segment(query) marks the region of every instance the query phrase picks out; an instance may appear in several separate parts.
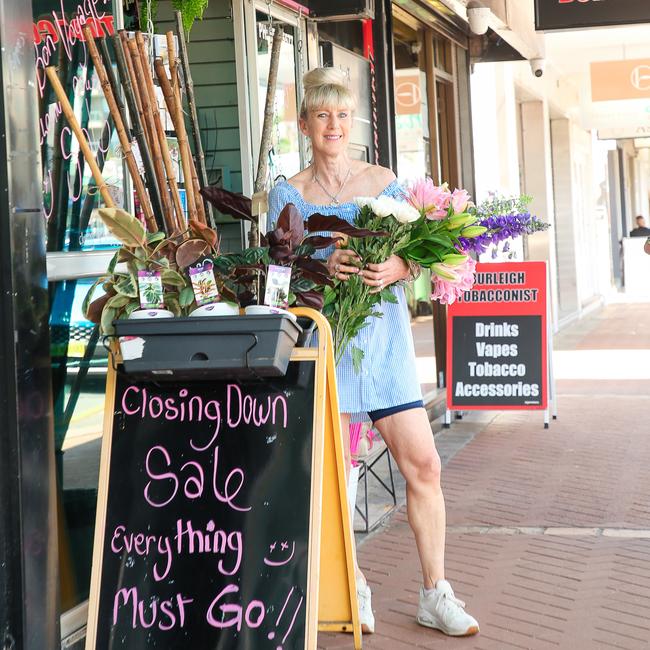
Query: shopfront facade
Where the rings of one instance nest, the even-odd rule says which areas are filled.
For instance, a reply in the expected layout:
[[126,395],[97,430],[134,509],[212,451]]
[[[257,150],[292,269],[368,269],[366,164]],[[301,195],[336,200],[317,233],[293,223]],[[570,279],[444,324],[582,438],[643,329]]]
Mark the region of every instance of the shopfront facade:
[[[33,0],[32,7],[5,2],[2,25],[5,144],[8,148],[2,232],[2,362],[4,376],[0,386],[0,414],[10,430],[0,441],[1,591],[5,601],[0,614],[6,648],[83,648],[87,617],[108,355],[97,328],[83,316],[83,300],[89,287],[106,268],[117,245],[95,214],[100,198],[74,138],[45,79],[44,67],[56,64],[78,118],[99,158],[106,182],[117,204],[133,209],[133,195],[102,92],[78,28],[87,21],[97,36],[108,36],[131,25],[133,4],[110,0]],[[368,13],[336,15],[288,0],[283,2],[211,0],[203,18],[193,26],[189,53],[209,182],[251,196],[257,170],[273,30],[279,24],[284,31],[276,92],[267,185],[291,176],[310,162],[309,145],[297,128],[301,75],[316,64],[336,65],[346,70],[359,95],[351,148],[353,157],[390,166],[405,181],[427,173],[437,181],[473,190],[467,29],[460,17],[410,2],[375,2],[373,22]],[[216,217],[223,250],[240,249],[245,237],[240,223],[223,214]],[[158,1],[157,34],[175,28],[170,0]],[[444,359],[444,327],[436,332],[439,359]],[[424,277],[419,289],[426,302],[429,279]],[[445,324],[442,311],[435,316],[440,328]],[[173,152],[175,134],[167,134]]]

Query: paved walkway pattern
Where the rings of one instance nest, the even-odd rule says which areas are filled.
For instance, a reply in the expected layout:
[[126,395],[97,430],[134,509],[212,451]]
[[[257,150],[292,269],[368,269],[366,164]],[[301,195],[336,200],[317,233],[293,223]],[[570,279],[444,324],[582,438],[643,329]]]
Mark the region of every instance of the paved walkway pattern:
[[[448,648],[484,650],[536,649],[587,650],[606,648],[638,650],[650,647],[650,304],[612,304],[568,327],[555,341],[559,417],[544,431],[540,411],[472,413],[435,436],[444,463],[443,484],[448,509],[447,572],[458,597],[468,602],[468,611],[478,618],[482,632],[476,637],[453,639],[418,626],[414,620],[421,572],[403,506],[384,527],[364,540],[359,549],[360,562],[373,590],[373,607],[377,619],[376,634],[364,637],[364,648],[395,650],[411,648]],[[319,649],[352,648],[351,636],[320,634]]]

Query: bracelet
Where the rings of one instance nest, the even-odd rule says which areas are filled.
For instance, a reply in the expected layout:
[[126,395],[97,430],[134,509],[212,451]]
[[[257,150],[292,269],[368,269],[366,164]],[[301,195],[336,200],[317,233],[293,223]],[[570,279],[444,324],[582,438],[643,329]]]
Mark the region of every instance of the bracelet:
[[421,269],[420,265],[413,261],[407,260],[407,263],[409,268],[410,276],[405,280],[410,281],[414,281],[418,279],[421,273]]

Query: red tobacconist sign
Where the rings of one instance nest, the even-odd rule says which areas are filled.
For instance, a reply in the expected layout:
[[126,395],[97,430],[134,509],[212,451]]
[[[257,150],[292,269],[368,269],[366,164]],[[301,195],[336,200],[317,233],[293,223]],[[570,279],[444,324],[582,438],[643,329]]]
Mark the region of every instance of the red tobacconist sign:
[[535,409],[545,410],[548,402],[547,294],[547,274],[545,262],[508,262],[504,263],[478,263],[476,269],[476,285],[448,308],[447,323],[447,410]]

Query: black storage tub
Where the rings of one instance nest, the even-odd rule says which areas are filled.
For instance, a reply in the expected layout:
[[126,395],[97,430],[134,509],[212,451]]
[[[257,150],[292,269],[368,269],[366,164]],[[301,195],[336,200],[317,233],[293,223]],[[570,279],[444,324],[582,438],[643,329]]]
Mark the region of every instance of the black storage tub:
[[141,339],[142,350],[139,358],[123,358],[123,370],[137,379],[173,380],[192,379],[273,377],[282,376],[286,373],[291,353],[303,329],[286,315],[215,316],[187,318],[116,320],[114,324],[117,338],[134,337]]

